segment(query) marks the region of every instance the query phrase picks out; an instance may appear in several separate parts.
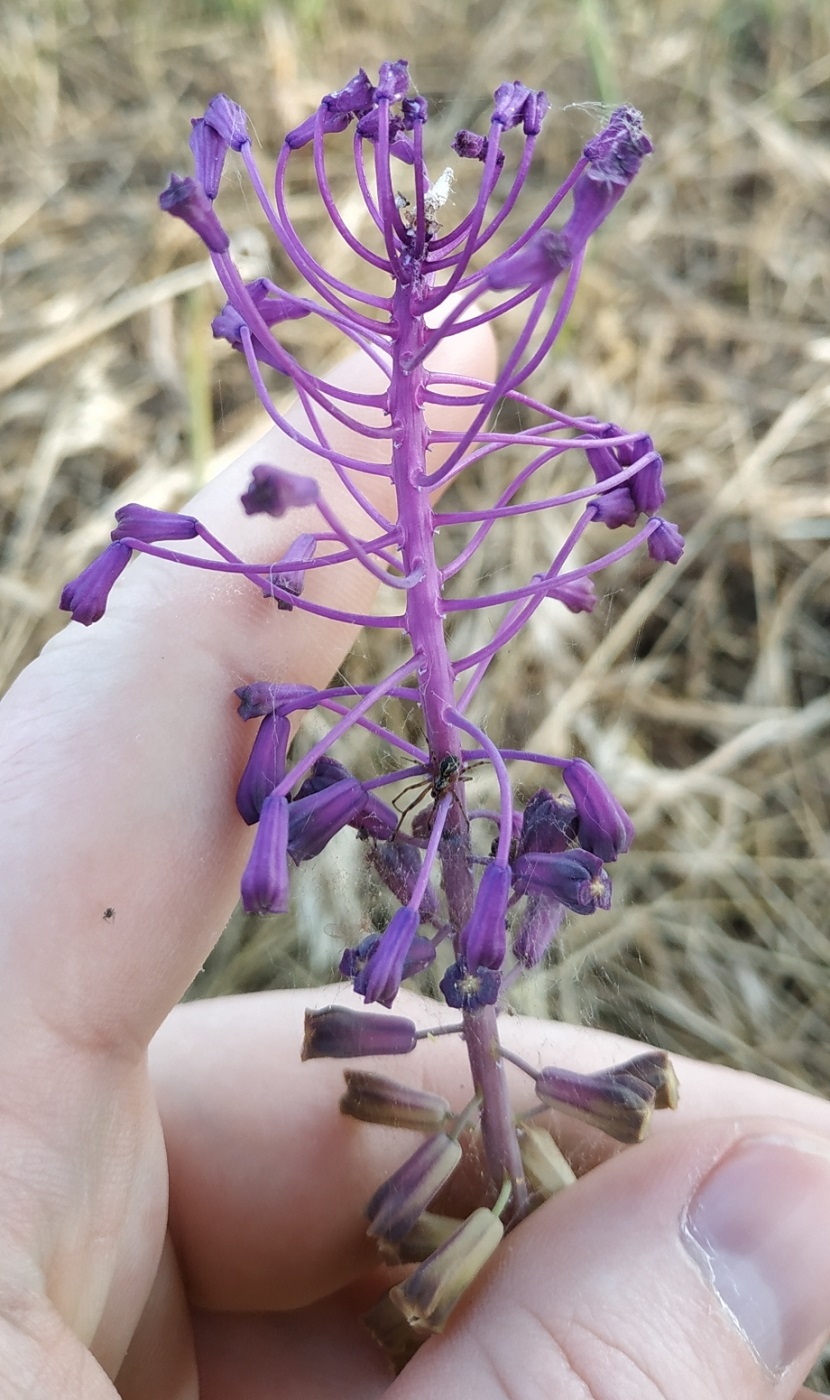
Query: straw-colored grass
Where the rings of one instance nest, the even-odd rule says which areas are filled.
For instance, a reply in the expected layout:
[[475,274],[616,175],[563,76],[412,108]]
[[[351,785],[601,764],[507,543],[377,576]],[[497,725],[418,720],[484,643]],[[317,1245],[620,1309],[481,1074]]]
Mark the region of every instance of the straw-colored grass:
[[[650,431],[667,460],[668,511],[689,538],[679,567],[625,566],[608,578],[594,617],[573,619],[551,603],[499,660],[477,710],[490,728],[530,747],[585,753],[633,812],[639,840],[617,869],[614,912],[569,925],[556,960],[515,995],[517,1008],[621,1029],[664,1046],[758,1071],[820,1093],[830,1090],[830,936],[828,930],[830,767],[830,490],[827,469],[830,428],[830,10],[818,0],[652,0],[650,5],[556,0],[386,6],[352,5],[126,6],[118,22],[105,2],[36,3],[0,17],[2,325],[0,329],[0,504],[3,514],[0,681],[7,684],[59,625],[58,590],[106,540],[114,508],[130,499],[171,507],[261,426],[241,363],[209,338],[207,323],[219,301],[209,268],[186,228],[157,214],[156,195],[171,168],[188,168],[188,120],[221,88],[248,108],[265,158],[319,97],[357,69],[404,53],[433,108],[428,137],[439,170],[455,127],[479,123],[497,82],[517,76],[553,96],[530,204],[551,186],[595,125],[595,111],[568,104],[629,100],[644,110],[657,152],[591,252],[570,329],[536,385],[541,397]],[[292,919],[232,924],[193,991],[201,995],[323,978],[367,918],[354,842],[345,842],[301,889]],[[486,567],[504,585],[549,560],[557,524],[535,515],[496,537]],[[287,273],[241,193],[230,221],[253,270]],[[350,678],[377,673],[388,643],[367,638],[346,666]],[[333,342],[306,343],[307,321],[288,327],[304,354],[333,355]],[[464,650],[487,632],[480,613],[458,626]],[[308,191],[297,191],[297,216],[312,230],[317,216]],[[360,739],[347,757],[371,768],[378,756]],[[480,500],[480,482],[467,481],[457,497]],[[343,253],[324,232],[322,248],[336,261]]]

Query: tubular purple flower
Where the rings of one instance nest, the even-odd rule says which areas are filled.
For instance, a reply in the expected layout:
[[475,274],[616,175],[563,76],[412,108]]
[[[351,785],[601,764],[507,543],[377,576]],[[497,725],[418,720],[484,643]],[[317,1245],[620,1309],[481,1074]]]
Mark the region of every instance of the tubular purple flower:
[[[386,886],[403,905],[409,903],[422,866],[421,854],[417,848],[404,841],[379,841],[367,851],[367,860]],[[422,921],[431,921],[437,917],[439,910],[437,895],[431,885],[427,885],[419,910]]]
[[191,134],[189,144],[194,157],[195,178],[203,188],[208,199],[214,202],[219,190],[228,144],[205,119],[205,117],[191,119]]
[[[267,598],[276,596],[275,590],[286,592],[295,597],[301,597],[305,585],[306,571],[302,569],[294,569],[277,572],[287,564],[308,563],[315,557],[317,542],[315,536],[308,534],[300,534],[290,545],[280,560],[275,563],[267,584],[263,584],[263,593]],[[292,611],[292,604],[283,598],[277,596],[277,605],[280,610]]]
[[159,197],[159,205],[162,210],[182,220],[198,234],[210,252],[221,254],[228,250],[229,239],[213,208],[212,203],[201,184],[190,177],[182,177],[174,173],[170,177],[168,185]]
[[588,576],[571,580],[559,581],[553,580],[547,591],[547,596],[558,600],[572,613],[577,614],[582,612],[589,613],[593,612],[597,601],[595,589],[592,579]]
[[354,978],[354,991],[368,1003],[376,1002],[390,1007],[400,988],[408,955],[417,932],[419,923],[418,911],[405,905],[394,914],[386,930]]
[[430,1133],[442,1130],[452,1117],[449,1103],[442,1096],[399,1083],[385,1076],[363,1070],[345,1070],[346,1089],[340,1100],[340,1113],[366,1122]]
[[147,542],[155,542],[195,538],[198,534],[198,522],[194,517],[158,510],[132,502],[115,511],[115,518],[118,523],[110,535],[113,542],[126,539],[135,539]]
[[454,1172],[462,1157],[462,1149],[457,1141],[443,1131],[427,1139],[376,1191],[366,1206],[366,1214],[370,1222],[367,1234],[394,1242],[403,1238],[415,1224],[418,1218]]
[[561,926],[565,912],[564,905],[551,897],[537,894],[527,898],[523,912],[513,935],[512,950],[518,962],[528,969],[541,964]]
[[501,1242],[504,1234],[504,1226],[498,1216],[481,1206],[458,1226],[457,1230],[401,1283],[392,1288],[390,1297],[414,1330],[421,1335],[440,1334],[445,1329],[452,1311]]
[[284,470],[267,464],[258,464],[252,468],[250,485],[242,496],[241,501],[246,513],[250,515],[265,513],[278,518],[286,514],[291,509],[300,508],[313,504],[319,497],[319,485],[313,478]]
[[548,852],[563,852],[576,844],[576,809],[574,803],[563,797],[554,797],[546,788],[540,788],[531,796],[524,810],[517,848],[517,854],[539,851]]
[[269,714],[262,719],[248,760],[237,789],[236,802],[238,811],[248,825],[255,825],[259,820],[265,799],[284,778],[286,770],[286,758],[290,734],[290,722],[286,716]]
[[551,1105],[567,1115],[579,1118],[619,1141],[630,1143],[641,1141],[647,1130],[656,1102],[656,1091],[644,1078],[628,1072],[625,1066],[618,1066],[590,1076],[552,1067],[543,1069],[536,1077],[536,1095],[543,1103]]
[[272,792],[264,799],[252,851],[242,877],[241,886],[242,903],[246,913],[263,914],[286,912],[289,906],[289,878],[287,856],[288,826],[288,800]]
[[676,564],[682,556],[685,546],[685,542],[676,525],[669,521],[656,517],[658,527],[648,536],[647,547],[649,556],[656,561]]
[[611,896],[611,884],[599,858],[586,850],[575,849],[561,853],[531,853],[518,856],[513,865],[514,887],[517,894],[541,894],[557,899],[573,912],[584,915],[610,908]]
[[494,290],[521,288],[536,289],[552,283],[573,261],[575,248],[566,229],[559,231],[543,228],[518,251],[495,261],[486,272],[487,285]]
[[246,145],[250,145],[250,138],[247,128],[247,115],[241,106],[221,92],[213,97],[208,104],[204,116],[204,121],[230,149],[239,152]]
[[379,80],[374,92],[374,101],[386,100],[392,103],[397,102],[406,97],[410,82],[408,67],[408,62],[402,58],[396,61],[388,61],[381,64],[379,70]]
[[634,526],[637,522],[640,511],[634,501],[629,484],[628,483],[601,494],[591,501],[589,508],[595,520],[611,529],[615,529],[621,526]]
[[302,1059],[375,1057],[410,1053],[417,1043],[417,1030],[414,1022],[404,1017],[379,1013],[363,1012],[340,1006],[331,1006],[306,1012]]
[[296,865],[319,854],[336,834],[353,820],[365,807],[367,795],[361,783],[355,777],[350,777],[290,803],[289,820],[288,852]]
[[577,812],[577,830],[579,843],[586,850],[591,852],[602,861],[613,861],[628,850],[634,837],[634,828],[625,810],[590,764],[580,758],[563,765],[563,778],[572,796]]
[[99,620],[105,612],[111,589],[132,557],[132,549],[120,542],[113,542],[73,580],[66,584],[62,591],[59,606],[62,610],[70,612],[73,620],[87,626]]
[[511,873],[508,867],[492,862],[483,871],[471,916],[458,935],[458,951],[468,967],[500,970],[506,954],[506,913],[511,891]]
[[246,720],[276,713],[287,714],[297,709],[309,708],[318,694],[314,687],[300,684],[261,682],[256,682],[251,684],[237,688],[234,693],[240,700],[238,712],[242,719]]

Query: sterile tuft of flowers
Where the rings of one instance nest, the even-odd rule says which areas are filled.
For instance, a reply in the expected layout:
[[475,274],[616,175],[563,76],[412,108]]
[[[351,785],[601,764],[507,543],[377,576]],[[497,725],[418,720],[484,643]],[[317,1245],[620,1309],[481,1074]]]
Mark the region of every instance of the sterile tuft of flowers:
[[[255,465],[239,510],[279,517],[300,508],[317,516],[278,560],[244,562],[194,518],[130,504],[117,512],[111,545],[62,593],[61,606],[87,626],[103,616],[110,591],[135,552],[244,577],[275,607],[368,627],[383,626],[401,633],[403,659],[374,685],[315,688],[254,678],[236,691],[241,719],[255,732],[236,798],[240,819],[257,829],[240,889],[245,910],[262,915],[289,909],[292,867],[314,858],[343,827],[352,827],[373,873],[399,905],[386,929],[356,940],[343,954],[341,970],[373,1011],[335,1006],[308,1013],[303,1056],[352,1058],[408,1054],[426,1034],[391,1009],[403,981],[439,961],[441,994],[453,1010],[471,1063],[471,1101],[456,1115],[445,1101],[372,1072],[347,1069],[343,1113],[421,1134],[420,1146],[367,1203],[368,1228],[385,1259],[412,1269],[372,1310],[366,1321],[399,1367],[425,1338],[443,1329],[454,1307],[501,1240],[542,1201],[574,1179],[571,1169],[538,1117],[553,1106],[628,1144],[641,1140],[654,1110],[676,1105],[676,1080],[666,1055],[652,1050],[592,1076],[526,1064],[499,1044],[499,1009],[510,982],[541,963],[568,913],[584,918],[612,903],[608,867],[628,850],[634,834],[629,817],[602,778],[584,759],[507,749],[468,716],[492,660],[548,599],[578,614],[594,607],[593,575],[642,547],[656,561],[677,562],[684,545],[676,526],[662,517],[662,460],[648,435],[592,418],[570,416],[535,399],[527,382],[551,350],[574,300],[587,242],[619,202],[652,148],[636,109],[615,109],[542,210],[523,223],[519,202],[549,105],[546,95],[513,81],[498,87],[486,132],[459,131],[452,145],[456,158],[479,165],[478,197],[455,225],[445,228],[453,171],[431,178],[423,152],[428,103],[412,91],[405,61],[383,63],[376,84],[362,70],[285,138],[270,195],[257,169],[243,109],[221,94],[192,125],[193,176],[172,175],[159,204],[202,238],[228,299],[212,329],[244,356],[259,399],[272,422],[324,463],[365,513],[364,536],[349,531],[315,480],[268,463]],[[215,204],[228,152],[238,153],[275,238],[305,286],[305,295],[240,275]],[[556,555],[521,586],[494,593],[478,592],[476,564],[491,532],[532,511],[567,511],[568,532]],[[310,315],[338,329],[381,372],[381,392],[350,391],[307,369],[280,343],[280,324]],[[325,267],[297,233],[287,203],[290,166],[311,157],[323,211],[350,251],[372,271],[372,293],[348,284]],[[451,376],[431,366],[433,352],[444,339],[521,309],[523,320],[494,383]],[[356,559],[401,600],[398,613],[374,617],[308,601],[303,590],[308,573]],[[525,457],[510,484],[475,510],[439,509],[436,494],[467,470],[506,448]],[[332,192],[325,167],[328,142],[352,140],[356,184],[368,212],[371,243],[355,235]],[[481,1202],[464,1220],[431,1211],[437,1194],[470,1153],[482,1159]],[[354,775],[336,756],[339,742],[355,725],[369,731],[385,751],[381,777]],[[447,621],[474,608],[492,610],[491,640],[470,655],[451,654]],[[335,717],[325,737],[294,761],[290,752],[291,720],[314,708]],[[467,811],[466,770],[489,763],[499,791],[495,809]],[[417,746],[382,723],[390,698],[417,708],[425,743]],[[518,1117],[511,1106],[505,1072],[506,1061],[519,1065],[533,1081],[538,1107]],[[282,388],[290,379],[307,417],[305,432],[289,425],[269,394],[269,379]],[[585,462],[585,485],[556,495],[549,481],[564,454]],[[430,430],[426,410],[448,403],[471,410],[465,431]],[[509,765],[534,764],[541,784],[521,806],[513,795]],[[381,473],[393,484],[395,510],[378,510],[364,491],[367,475]],[[345,456],[328,438],[324,421],[344,424],[367,450]],[[490,425],[505,401],[533,425],[507,434]],[[622,529],[598,557],[579,563],[579,541]],[[439,532],[447,525],[466,527],[466,544],[442,558]],[[383,790],[404,781],[417,785],[404,807],[383,801]],[[448,448],[441,466],[430,467],[430,445]],[[201,553],[176,551],[181,540],[201,540]]]

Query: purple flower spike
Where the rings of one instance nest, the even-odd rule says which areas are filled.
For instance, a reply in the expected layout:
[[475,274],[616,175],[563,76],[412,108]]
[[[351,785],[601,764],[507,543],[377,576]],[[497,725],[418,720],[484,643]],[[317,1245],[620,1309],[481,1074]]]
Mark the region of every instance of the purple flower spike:
[[284,470],[267,464],[259,464],[252,467],[252,481],[240,499],[248,516],[263,513],[279,518],[292,509],[305,507],[315,502],[319,495],[319,485],[313,478]]
[[389,1007],[398,993],[404,972],[404,967],[418,928],[419,918],[418,911],[406,905],[394,914],[386,930],[354,979],[354,991],[368,1003],[375,1002]]
[[288,826],[288,800],[272,792],[263,803],[253,848],[241,880],[242,903],[246,912],[260,915],[285,912],[289,906],[289,878],[287,856]]
[[319,854],[336,834],[353,820],[366,804],[366,791],[357,779],[351,777],[290,803],[288,852],[296,865]]
[[613,861],[629,849],[635,833],[628,815],[605,783],[586,760],[574,759],[563,767],[563,778],[573,798],[578,818],[578,838],[581,846],[603,861]]
[[196,538],[198,531],[198,523],[194,517],[158,510],[131,502],[114,513],[118,525],[111,535],[113,542],[130,538],[148,542],[154,542]]
[[248,761],[237,789],[236,802],[238,811],[249,826],[258,823],[265,800],[285,775],[287,750],[290,736],[290,723],[286,716],[268,715],[262,719]]
[[448,968],[440,982],[440,989],[447,1004],[452,1008],[473,1014],[497,1002],[501,985],[501,975],[498,971],[482,966],[470,969],[463,957],[459,959]]
[[611,884],[599,858],[581,848],[561,853],[532,853],[519,856],[513,864],[514,888],[517,894],[541,894],[558,900],[574,913],[585,915],[590,914],[599,909],[609,909],[611,900]]
[[228,250],[229,239],[213,208],[212,203],[201,184],[190,177],[182,177],[175,174],[170,175],[169,184],[159,197],[160,209],[182,220],[198,234],[210,252],[221,254]]
[[458,941],[459,950],[468,967],[484,967],[497,970],[502,966],[506,952],[506,910],[511,891],[511,873],[508,867],[493,862],[486,867],[482,875],[471,917],[459,934]]
[[522,249],[493,263],[487,273],[487,284],[494,290],[521,288],[536,289],[552,283],[573,261],[574,247],[566,230],[541,229]]
[[302,1059],[327,1058],[353,1058],[411,1053],[417,1042],[416,1024],[409,1019],[398,1016],[359,1011],[344,1007],[331,1006],[326,1008],[306,1012]]
[[99,620],[105,612],[110,591],[131,558],[132,550],[120,541],[111,544],[74,579],[65,585],[62,591],[59,605],[61,609],[71,613],[73,620],[87,626]]
[[676,564],[682,556],[686,542],[675,524],[659,517],[657,527],[648,537],[647,546],[649,555],[654,561]]

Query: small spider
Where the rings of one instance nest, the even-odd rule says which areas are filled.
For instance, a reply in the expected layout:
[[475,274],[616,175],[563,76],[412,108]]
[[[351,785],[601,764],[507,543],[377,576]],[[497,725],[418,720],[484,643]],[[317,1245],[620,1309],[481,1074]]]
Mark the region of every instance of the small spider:
[[[447,793],[451,792],[455,801],[459,801],[456,789],[458,781],[466,781],[466,773],[461,758],[453,754],[446,754],[436,762],[433,758],[434,776],[421,782],[407,786],[393,801],[393,805],[400,815],[395,837],[399,832],[404,819],[427,795],[432,799],[432,806],[429,814],[425,814],[427,832],[431,827],[433,817],[438,804]],[[416,788],[415,795],[405,807],[401,808],[399,804],[404,797]]]

